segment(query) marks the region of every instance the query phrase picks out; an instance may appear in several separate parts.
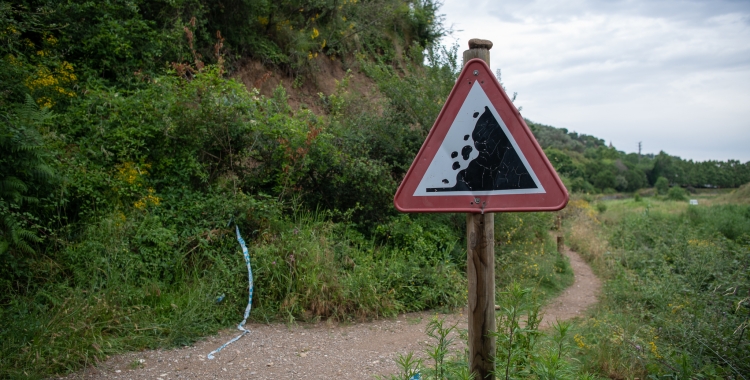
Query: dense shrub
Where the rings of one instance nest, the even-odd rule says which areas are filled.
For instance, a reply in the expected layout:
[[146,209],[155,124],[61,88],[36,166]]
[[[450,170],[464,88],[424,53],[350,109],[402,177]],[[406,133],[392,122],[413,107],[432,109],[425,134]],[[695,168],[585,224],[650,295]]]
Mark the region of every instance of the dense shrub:
[[676,186],[671,188],[667,191],[667,199],[678,201],[683,201],[687,200],[687,194],[686,190],[681,188],[681,187]]

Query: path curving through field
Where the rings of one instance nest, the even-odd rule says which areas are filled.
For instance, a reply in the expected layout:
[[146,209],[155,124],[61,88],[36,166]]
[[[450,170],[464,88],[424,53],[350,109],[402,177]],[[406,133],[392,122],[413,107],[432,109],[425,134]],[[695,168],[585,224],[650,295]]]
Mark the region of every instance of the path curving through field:
[[579,254],[571,250],[566,246],[564,249],[563,254],[568,257],[571,266],[574,273],[574,283],[543,308],[543,317],[540,328],[548,328],[557,321],[565,321],[580,316],[591,306],[597,302],[597,298],[601,289],[601,281],[593,272],[591,268],[583,259]]
[[[206,354],[238,334],[238,330],[226,330],[184,349],[135,352],[116,356],[99,365],[71,374],[63,379],[149,379],[154,380],[183,379],[367,379],[396,373],[398,369],[395,361],[400,354],[423,351],[429,339],[424,332],[427,323],[435,312],[401,314],[398,318],[353,324],[330,324],[326,323],[290,325],[278,324],[248,324],[249,334],[217,354],[215,360],[206,360]],[[574,283],[543,309],[544,315],[541,325],[544,329],[558,320],[563,321],[582,315],[587,308],[595,303],[602,284],[578,253],[566,249],[564,253],[569,259],[575,276]],[[466,328],[466,316],[464,312],[439,316],[449,323],[457,323],[460,328]],[[453,348],[462,349],[464,344],[458,341]]]

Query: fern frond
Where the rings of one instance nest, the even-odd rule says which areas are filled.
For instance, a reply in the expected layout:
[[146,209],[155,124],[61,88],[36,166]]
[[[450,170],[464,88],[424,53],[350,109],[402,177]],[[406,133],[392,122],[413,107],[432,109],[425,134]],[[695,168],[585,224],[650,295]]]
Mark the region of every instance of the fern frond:
[[25,124],[29,125],[38,124],[44,122],[47,118],[51,116],[50,110],[45,108],[41,108],[34,100],[30,94],[26,94],[26,98],[24,103],[17,108],[17,114],[19,118]]
[[37,235],[33,232],[29,230],[23,229],[21,229],[17,231],[18,241],[24,241],[33,242],[37,243],[42,241],[42,238]]
[[19,178],[12,176],[0,180],[0,194],[11,193],[23,193],[28,190],[28,186],[22,181]]
[[40,237],[32,231],[23,228],[17,219],[9,211],[6,204],[0,204],[2,213],[0,216],[0,253],[9,249],[15,249],[30,254],[35,252],[29,243],[37,243],[43,241]]

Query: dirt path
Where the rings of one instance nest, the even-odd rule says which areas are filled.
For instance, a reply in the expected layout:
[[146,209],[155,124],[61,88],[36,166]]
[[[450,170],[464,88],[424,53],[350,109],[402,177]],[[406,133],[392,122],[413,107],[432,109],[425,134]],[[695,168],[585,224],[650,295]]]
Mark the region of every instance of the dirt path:
[[[206,360],[206,354],[236,335],[237,330],[228,330],[184,349],[147,351],[121,355],[111,358],[96,368],[89,368],[66,377],[65,379],[228,379],[362,379],[396,373],[398,369],[395,361],[399,354],[423,351],[429,338],[424,333],[426,325],[435,312],[405,314],[393,319],[347,325],[322,323],[293,325],[273,324],[248,324],[250,333],[218,354],[215,360]],[[575,274],[575,283],[544,308],[543,328],[559,320],[566,320],[581,315],[587,307],[595,303],[601,285],[587,264],[575,252],[565,250]],[[465,312],[439,316],[451,323],[458,323],[459,328],[466,328]],[[455,343],[455,348],[463,349],[463,342]]]
[[553,324],[558,320],[562,321],[571,319],[579,316],[590,306],[596,303],[601,287],[601,281],[594,274],[591,268],[583,259],[579,254],[565,247],[563,254],[568,257],[574,274],[574,283],[569,287],[560,295],[543,308],[543,317],[540,327],[545,329]]

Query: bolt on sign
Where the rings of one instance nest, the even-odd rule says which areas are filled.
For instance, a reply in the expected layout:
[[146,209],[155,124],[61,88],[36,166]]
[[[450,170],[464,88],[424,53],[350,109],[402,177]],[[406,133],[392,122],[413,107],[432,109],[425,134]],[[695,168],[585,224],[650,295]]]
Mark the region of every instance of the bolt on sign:
[[471,213],[525,211],[554,211],[562,209],[568,202],[567,191],[525,122],[485,62],[474,58],[466,64],[429,134],[397,191],[394,200],[395,207],[401,212],[464,212]]

